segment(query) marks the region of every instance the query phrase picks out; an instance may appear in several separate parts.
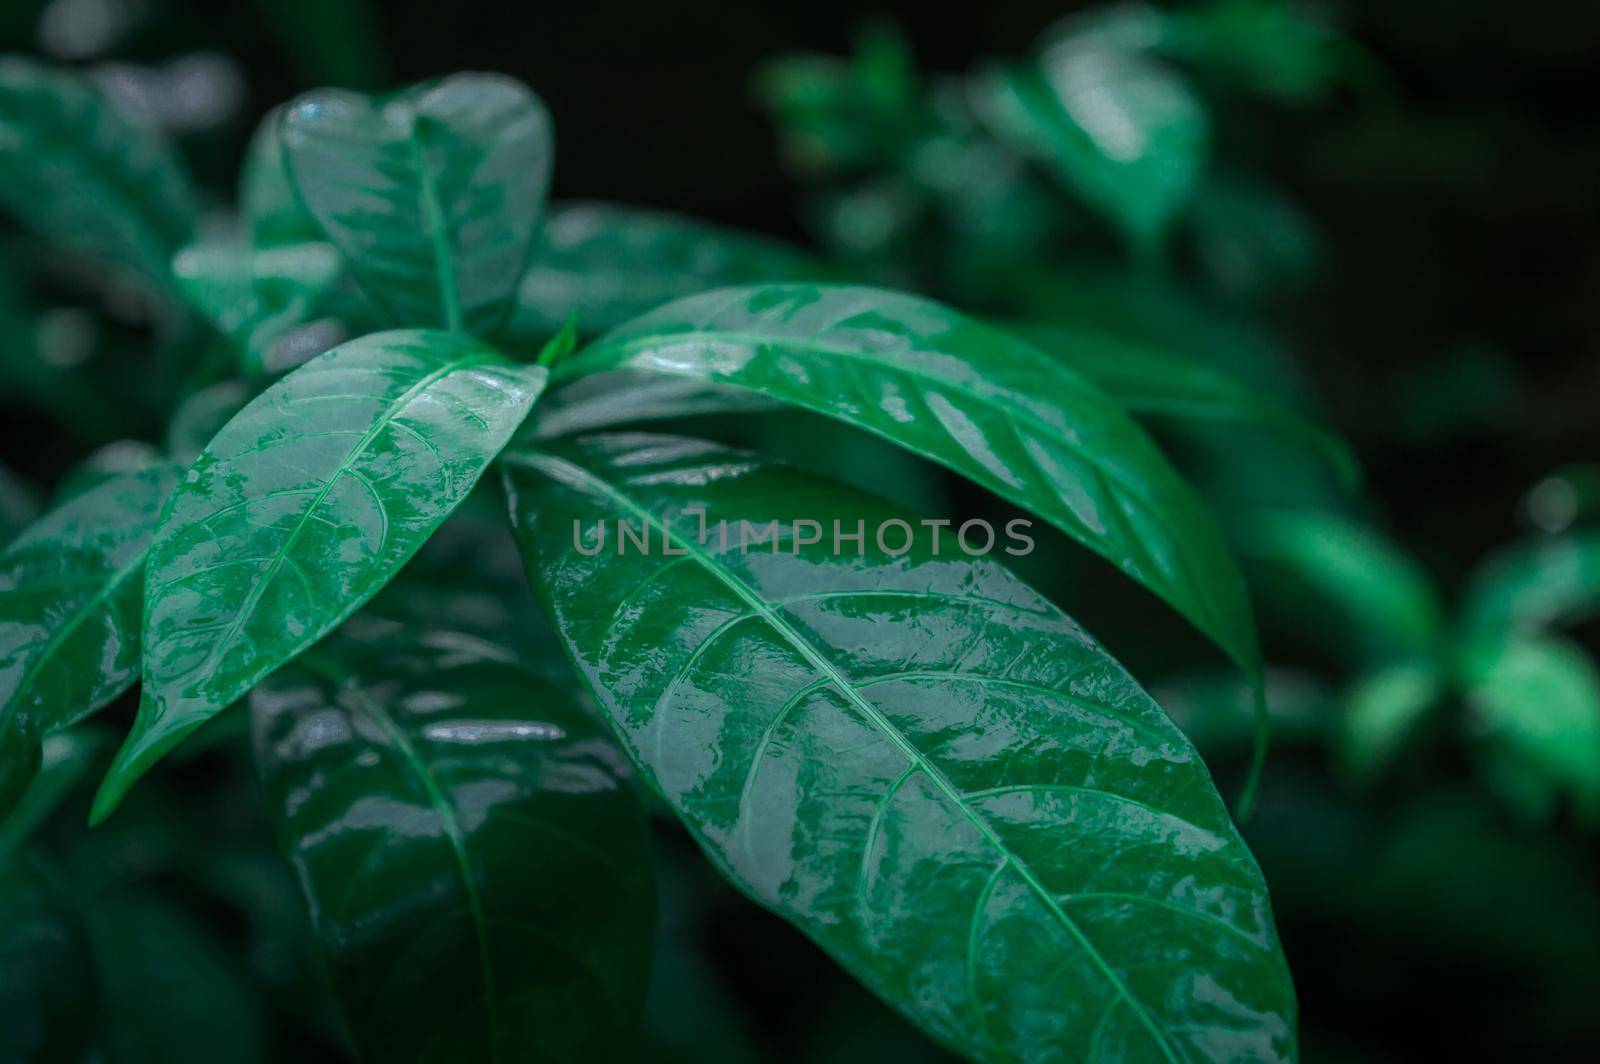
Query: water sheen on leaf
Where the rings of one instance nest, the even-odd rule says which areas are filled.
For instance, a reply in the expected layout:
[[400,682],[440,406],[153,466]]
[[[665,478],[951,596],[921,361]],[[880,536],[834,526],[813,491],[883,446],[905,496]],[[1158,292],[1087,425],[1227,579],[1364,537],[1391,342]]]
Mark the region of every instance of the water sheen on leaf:
[[341,90],[323,90],[301,97],[285,111],[280,128],[287,171],[302,203],[347,259],[370,297],[401,326],[431,326],[489,335],[508,313],[543,207],[553,160],[553,128],[542,104],[526,87],[509,78],[483,74],[463,74],[413,87],[383,101]]
[[[1072,621],[990,558],[968,558],[946,536],[936,555],[925,526],[905,554],[877,547],[872,530],[903,514],[867,496],[717,446],[667,436],[598,436],[507,456],[514,519],[532,576],[577,664],[633,758],[727,877],[758,901],[796,924],[865,983],[942,1043],[977,1060],[1293,1059],[1296,1004],[1261,876],[1189,741],[1113,659]],[[824,542],[804,545],[800,526],[780,527],[776,545],[723,549],[718,526],[818,520]],[[593,549],[596,522],[622,520],[648,533],[653,550]],[[831,542],[833,521],[869,529],[864,547]]]
[[250,700],[256,763],[283,848],[297,871],[363,1060],[375,1061],[493,1061],[617,1059],[637,1016],[647,979],[654,913],[645,819],[622,775],[627,763],[597,721],[495,644],[456,632],[414,630],[363,616],[253,692]]
[[464,498],[525,416],[546,381],[543,368],[512,364],[467,337],[427,331],[399,331],[368,336],[341,346],[296,370],[251,402],[218,433],[171,496],[151,547],[144,611],[143,695],[137,720],[97,799],[95,816],[104,817],[138,776],[188,733],[249,690],[254,683],[329,632],[383,586]]
[[559,379],[605,370],[631,369],[730,385],[832,416],[945,465],[1057,526],[1160,596],[1254,676],[1260,659],[1244,584],[1212,517],[1139,426],[1116,403],[1077,374],[1024,342],[925,299],[877,289],[843,286],[771,285],[719,290],[669,304],[611,332],[562,365]]
[[[116,475],[69,499],[26,529],[0,556],[0,798],[16,799],[37,764],[39,743],[47,734],[65,728],[104,706],[134,683],[139,667],[139,611],[145,560],[160,510],[179,472],[168,462],[151,469]],[[0,816],[10,803],[0,799]]]

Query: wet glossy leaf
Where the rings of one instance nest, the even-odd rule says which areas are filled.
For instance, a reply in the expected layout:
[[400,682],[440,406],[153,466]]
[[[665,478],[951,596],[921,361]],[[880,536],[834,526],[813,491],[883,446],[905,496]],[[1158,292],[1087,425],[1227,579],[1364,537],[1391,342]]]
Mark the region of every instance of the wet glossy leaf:
[[1136,416],[1263,429],[1315,450],[1331,463],[1346,483],[1355,483],[1360,475],[1356,460],[1346,444],[1332,433],[1307,419],[1282,401],[1254,389],[1242,381],[1190,357],[1108,333],[1062,325],[1026,325],[1015,330],[1103,390]]
[[[1418,563],[1374,527],[1330,513],[1275,511],[1251,515],[1241,536],[1244,555],[1269,568],[1273,578],[1260,583],[1269,608],[1298,620],[1301,634],[1328,640],[1357,664],[1379,666],[1399,662],[1437,662],[1445,634],[1443,605],[1431,578]],[[1330,627],[1324,609],[1333,609],[1343,622]],[[1308,601],[1319,605],[1309,610]]]
[[0,761],[0,794],[15,801],[37,764],[40,739],[93,713],[134,683],[140,665],[139,608],[145,561],[160,509],[177,478],[177,469],[168,464],[149,470],[117,476],[68,500],[28,528],[0,556]]
[[632,369],[729,385],[835,417],[947,466],[1048,520],[1159,595],[1251,672],[1259,656],[1242,580],[1208,511],[1139,427],[1107,395],[1028,344],[924,299],[875,289],[802,284],[722,290],[670,304],[613,331],[562,365],[558,379],[613,369]]
[[601,203],[577,203],[555,207],[544,224],[531,263],[517,290],[517,306],[511,330],[516,337],[546,335],[556,331],[571,313],[586,332],[604,331],[669,301],[717,287],[760,282],[806,280],[820,276],[822,267],[804,252],[771,238],[724,228],[665,212]]
[[655,913],[644,817],[621,774],[627,762],[598,723],[495,644],[440,630],[422,632],[360,617],[251,695],[255,755],[272,817],[302,885],[362,1058],[370,1061],[543,1060],[622,1059],[643,997]]
[[440,327],[486,335],[498,328],[509,310],[543,207],[553,159],[552,127],[542,104],[526,87],[507,77],[464,73],[417,86],[380,101],[340,90],[324,90],[299,98],[284,114],[281,131],[287,170],[300,198],[329,238],[341,249],[369,296],[399,325]]
[[134,270],[165,285],[171,254],[191,235],[198,213],[194,194],[174,152],[153,133],[130,122],[93,86],[72,73],[11,55],[0,60],[0,202],[27,224],[48,236],[100,256],[114,266]]
[[[507,456],[515,522],[537,588],[629,753],[726,876],[757,900],[795,923],[865,983],[938,1040],[977,1059],[1290,1059],[1294,1053],[1294,999],[1260,874],[1187,739],[1120,667],[1075,624],[990,558],[969,558],[946,539],[936,555],[926,526],[903,552],[902,514],[867,496],[699,441],[641,435],[592,437],[558,449]],[[595,547],[595,522],[624,520],[653,548]],[[833,523],[887,530],[887,546],[833,543]],[[739,523],[781,522],[774,544],[741,552]],[[801,519],[820,522],[821,543],[810,543]],[[726,519],[736,538],[723,550],[717,524]]]
[[1047,44],[1034,65],[997,70],[978,81],[973,90],[979,111],[999,136],[1047,164],[1063,183],[1121,229],[1136,247],[1147,248],[1157,244],[1198,183],[1209,153],[1210,123],[1205,109],[1181,74],[1134,50],[1108,46],[1103,40],[1069,35]]
[[462,500],[529,410],[547,375],[542,368],[508,363],[493,351],[463,336],[424,331],[399,331],[368,336],[341,346],[293,372],[250,403],[212,440],[172,496],[152,545],[144,613],[143,692],[138,719],[97,799],[96,817],[103,817],[138,776],[187,734],[239,697],[261,678],[325,635],[383,586]]

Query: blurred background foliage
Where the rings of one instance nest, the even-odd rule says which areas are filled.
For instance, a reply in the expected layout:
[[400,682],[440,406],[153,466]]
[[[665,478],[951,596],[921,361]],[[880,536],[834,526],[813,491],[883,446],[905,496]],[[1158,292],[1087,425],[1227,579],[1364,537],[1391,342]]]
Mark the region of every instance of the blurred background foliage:
[[[1303,1054],[1311,1061],[1593,1056],[1600,1038],[1600,318],[1592,295],[1600,284],[1600,6],[1539,0],[1294,3],[1271,0],[879,6],[593,3],[555,10],[409,0],[11,0],[0,13],[0,49],[76,70],[61,98],[103,93],[128,127],[109,131],[67,106],[62,128],[151,143],[138,183],[110,181],[152,224],[138,232],[96,223],[55,192],[73,176],[30,168],[8,117],[35,68],[0,68],[0,543],[51,500],[163,447],[191,456],[255,387],[331,340],[319,323],[351,325],[331,273],[315,306],[280,306],[256,273],[249,315],[195,298],[221,266],[214,252],[253,129],[270,107],[316,84],[377,88],[463,68],[506,71],[536,88],[557,120],[557,200],[513,330],[530,351],[575,308],[586,333],[699,287],[805,273],[908,287],[1010,324],[1126,400],[1210,498],[1249,569],[1268,657],[1276,746],[1248,839],[1266,871],[1301,1001]],[[270,846],[236,736],[222,724],[106,828],[84,832],[83,787],[109,744],[95,729],[53,736],[39,781],[0,831],[0,1060],[213,1060],[337,1059],[343,1050],[288,874]],[[822,1061],[938,1059],[938,1054],[783,925],[723,887],[678,831],[658,824],[662,922],[646,1029],[651,1060]],[[1237,787],[1250,741],[1247,694],[1206,647],[1151,599],[1059,539],[1046,539],[1022,567],[1135,671],[1202,748],[1225,791]],[[802,415],[729,415],[701,426],[945,513],[1004,513],[1004,507],[886,447]],[[463,557],[444,536],[388,596],[393,607],[526,625],[523,602],[495,603],[505,558]],[[176,143],[189,181],[163,161],[161,141]],[[1299,411],[1346,439],[1298,430]]]

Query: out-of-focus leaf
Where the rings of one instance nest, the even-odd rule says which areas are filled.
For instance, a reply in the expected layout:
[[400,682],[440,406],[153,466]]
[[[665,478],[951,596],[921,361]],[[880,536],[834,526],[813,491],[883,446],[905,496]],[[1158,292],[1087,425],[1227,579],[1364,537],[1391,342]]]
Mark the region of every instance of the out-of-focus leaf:
[[347,327],[325,313],[331,295],[344,275],[343,261],[334,246],[322,241],[257,248],[238,238],[215,238],[186,246],[173,260],[172,271],[183,293],[194,309],[245,352],[247,373],[278,375],[320,354],[346,337]]
[[139,670],[139,606],[146,558],[160,508],[178,477],[175,466],[166,465],[116,477],[69,500],[26,529],[0,556],[0,751],[0,795],[16,801],[38,763],[38,744],[46,734],[67,727],[102,707],[131,685]]
[[88,941],[70,905],[42,871],[27,860],[13,860],[0,853],[0,1031],[4,1031],[0,1059],[8,1063],[86,1060],[94,1027],[91,1019],[98,998]]
[[1336,743],[1336,755],[1340,769],[1351,782],[1361,785],[1369,783],[1383,774],[1444,692],[1440,674],[1434,666],[1412,663],[1401,663],[1382,668],[1358,680],[1346,696]]
[[94,88],[76,75],[15,56],[0,58],[0,203],[38,231],[165,285],[172,253],[191,236],[197,217],[196,199],[176,155],[156,135],[131,123]]
[[591,333],[613,328],[666,302],[713,288],[748,283],[817,279],[823,272],[820,263],[800,250],[768,237],[735,231],[664,212],[600,203],[578,203],[554,207],[544,225],[529,268],[518,285],[516,309],[509,333],[518,339],[547,335],[558,330],[569,315],[575,315],[581,329]]
[[800,54],[783,57],[766,65],[756,81],[757,94],[774,115],[780,132],[780,147],[788,163],[802,171],[818,174],[856,171],[892,164],[918,130],[919,120],[916,76],[905,39],[892,29],[879,26],[860,34],[854,56],[849,61],[822,55]]
[[1238,176],[1216,177],[1201,185],[1194,199],[1188,222],[1198,263],[1214,289],[1229,297],[1251,297],[1290,287],[1309,279],[1316,265],[1320,248],[1308,217],[1292,202],[1270,186]]
[[314,243],[327,239],[321,228],[295,194],[287,173],[282,138],[283,107],[275,107],[264,116],[254,133],[241,168],[238,192],[239,207],[248,240],[253,247],[266,248]]
[[1496,656],[1481,663],[1481,671],[1466,693],[1469,728],[1475,735],[1486,778],[1506,799],[1532,818],[1548,818],[1563,798],[1569,799],[1580,822],[1589,828],[1600,826],[1600,671],[1581,647],[1556,639],[1517,638],[1504,645]]
[[168,463],[157,448],[140,440],[117,440],[94,451],[68,471],[57,485],[51,499],[52,507],[59,506],[79,495],[109,481],[154,468]]
[[1015,330],[1108,393],[1134,416],[1147,416],[1264,429],[1303,444],[1327,459],[1347,485],[1358,481],[1361,474],[1353,453],[1341,439],[1273,397],[1257,391],[1228,374],[1183,355],[1106,333],[1060,325],[1021,326]]
[[250,386],[242,380],[230,379],[210,385],[188,396],[178,405],[168,423],[166,446],[174,459],[186,464],[193,462],[222,427],[248,403],[253,394]]
[[463,74],[419,85],[379,101],[337,89],[302,96],[283,113],[281,133],[287,171],[301,201],[345,257],[369,296],[399,325],[494,333],[510,310],[544,204],[553,158],[552,126],[542,103],[524,86],[510,78],[481,74]]
[[1063,183],[1120,229],[1138,251],[1158,246],[1172,220],[1193,194],[1210,152],[1210,121],[1203,106],[1180,73],[1136,51],[1108,46],[1102,40],[1067,35],[1047,44],[1034,64],[989,71],[973,87],[976,108],[999,137],[1046,164]]
[[[571,653],[634,759],[725,875],[758,901],[794,922],[864,982],[939,1041],[979,1060],[1203,1056],[1221,1042],[1241,1058],[1292,1059],[1295,1003],[1260,876],[1191,745],[1122,669],[1077,626],[992,560],[934,553],[925,528],[903,553],[868,541],[857,554],[808,540],[790,521],[880,529],[906,516],[868,496],[699,441],[649,436],[596,436],[550,452],[517,452],[506,459],[520,544]],[[721,520],[738,530],[773,523],[782,549],[748,551],[714,545]],[[651,551],[593,550],[595,521],[642,526]]]
[[110,735],[104,731],[85,728],[75,728],[48,736],[43,741],[40,767],[27,790],[8,815],[0,814],[0,866],[4,864],[21,851],[34,831],[89,774],[110,747]]
[[[1249,748],[1255,732],[1255,710],[1251,689],[1237,674],[1211,670],[1181,674],[1152,686],[1149,692],[1203,755],[1234,754]],[[1275,745],[1324,741],[1336,716],[1337,701],[1333,692],[1309,674],[1272,667],[1265,672],[1266,701]]]
[[1507,548],[1487,561],[1470,579],[1461,610],[1465,666],[1469,673],[1482,670],[1469,659],[1480,653],[1494,655],[1499,645],[1512,635],[1537,633],[1550,628],[1581,621],[1600,611],[1600,530],[1585,530],[1556,538],[1533,540]]
[[426,331],[395,331],[354,340],[303,366],[253,400],[209,443],[165,508],[151,551],[144,614],[143,690],[138,718],[96,800],[95,817],[103,818],[138,777],[185,736],[249,690],[257,681],[332,630],[386,583],[467,495],[532,406],[548,375],[542,367],[513,364],[467,336]]
[[338,635],[252,694],[256,762],[284,848],[296,868],[362,1057],[374,1061],[623,1059],[643,996],[655,913],[644,817],[621,774],[626,762],[598,724],[491,644],[433,639],[386,622],[356,619]]
[[220,1059],[246,1064],[269,1059],[268,1029],[260,1006],[236,961],[187,910],[152,894],[135,892],[97,896],[84,912],[106,1008],[107,1039],[111,1058],[121,1064],[211,1064]]
[[1255,677],[1260,669],[1255,633],[1241,577],[1209,513],[1135,422],[1098,389],[1033,347],[927,300],[877,289],[806,285],[775,285],[715,291],[670,304],[611,332],[561,365],[557,379],[616,369],[633,369],[739,387],[845,421],[954,470],[1051,522],[1160,596]]
[[[1266,611],[1281,612],[1285,623],[1298,623],[1301,635],[1333,643],[1334,649],[1358,664],[1374,667],[1401,662],[1436,662],[1444,647],[1444,610],[1434,583],[1417,562],[1370,525],[1328,513],[1273,511],[1251,514],[1241,534],[1243,554],[1270,570],[1274,578],[1259,583]],[[1330,623],[1329,608],[1340,623]]]
[[1296,102],[1312,100],[1325,94],[1338,80],[1359,73],[1371,61],[1329,25],[1317,21],[1315,7],[1276,0],[1213,0],[1166,15],[1163,48],[1251,90]]

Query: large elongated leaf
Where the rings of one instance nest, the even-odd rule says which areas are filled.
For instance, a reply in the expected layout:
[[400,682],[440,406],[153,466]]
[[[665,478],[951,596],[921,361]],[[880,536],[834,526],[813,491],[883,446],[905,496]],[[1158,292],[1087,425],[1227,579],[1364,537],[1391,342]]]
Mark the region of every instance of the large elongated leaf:
[[601,203],[575,203],[555,207],[545,222],[532,261],[519,286],[513,331],[517,336],[554,333],[573,314],[583,329],[603,332],[661,304],[712,288],[738,284],[816,279],[823,268],[803,252],[771,238],[734,231],[665,212]]
[[72,74],[17,57],[0,58],[0,202],[35,229],[165,284],[170,255],[191,235],[198,213],[194,194],[174,153],[156,135],[129,122],[94,86]]
[[[705,443],[655,436],[603,436],[506,459],[515,521],[535,581],[575,659],[632,756],[725,874],[758,901],[793,921],[869,986],[940,1041],[979,1060],[1288,1059],[1294,1054],[1294,999],[1262,879],[1192,746],[1152,700],[1075,624],[991,559],[966,557],[946,536],[939,552],[923,527],[902,553],[904,515],[869,497]],[[651,541],[647,551],[609,539],[595,551],[595,522],[621,519]],[[740,551],[741,524],[779,523],[776,542]],[[865,523],[864,544],[834,541],[835,520],[849,534]],[[724,550],[718,524],[732,528]]]
[[1019,333],[1094,383],[1134,415],[1261,429],[1305,445],[1325,456],[1347,484],[1359,480],[1359,468],[1348,446],[1332,433],[1307,419],[1283,402],[1261,392],[1234,377],[1194,359],[1097,330],[1058,325],[1021,326]]
[[[96,711],[131,685],[139,670],[139,612],[145,560],[161,507],[177,478],[178,469],[167,462],[151,469],[117,475],[75,496],[34,523],[0,555],[0,751],[0,797],[16,798],[36,767],[40,739]],[[10,804],[0,800],[0,814]]]
[[640,1006],[648,973],[654,909],[644,816],[621,776],[627,762],[597,722],[495,645],[445,631],[414,631],[359,616],[334,637],[252,694],[255,757],[278,833],[298,874],[363,1059],[374,1061],[489,1061],[621,1059]]
[[287,171],[305,206],[344,255],[373,300],[403,326],[434,326],[486,335],[498,327],[510,307],[542,210],[553,159],[552,126],[542,104],[524,85],[506,77],[465,73],[415,87],[378,102],[355,93],[328,89],[299,98],[284,114],[281,128]]
[[138,718],[97,799],[95,816],[104,817],[138,776],[193,729],[245,693],[255,682],[327,633],[381,588],[463,499],[527,413],[546,380],[544,368],[513,364],[464,336],[422,331],[399,331],[368,336],[341,346],[295,371],[251,402],[223,428],[197,460],[163,511],[151,551],[144,611],[143,695]]
[[1259,657],[1244,584],[1211,516],[1142,430],[1110,398],[1070,370],[1027,344],[927,300],[877,289],[808,285],[776,285],[722,290],[671,303],[602,337],[558,369],[558,378],[623,367],[732,385],[844,420],[962,473],[1012,502],[1033,511],[1106,558],[1168,602],[1253,674]]

